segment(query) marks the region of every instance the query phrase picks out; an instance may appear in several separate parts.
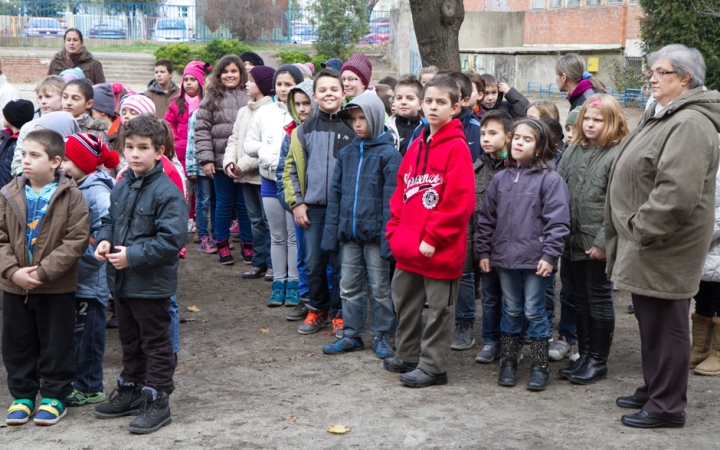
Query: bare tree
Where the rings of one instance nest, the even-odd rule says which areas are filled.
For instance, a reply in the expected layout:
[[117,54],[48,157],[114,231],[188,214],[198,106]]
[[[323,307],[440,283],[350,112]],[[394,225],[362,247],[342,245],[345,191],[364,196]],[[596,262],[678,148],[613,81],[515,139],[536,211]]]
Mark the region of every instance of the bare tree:
[[372,11],[379,1],[380,0],[367,0],[367,5],[366,9],[369,11]]
[[720,6],[718,0],[692,0],[691,5],[696,12],[700,15],[703,15],[715,17],[720,17]]
[[213,32],[223,27],[229,30],[233,38],[246,42],[257,41],[264,33],[271,32],[279,22],[282,15],[280,9],[273,0],[206,0],[204,10],[200,12],[204,18],[205,25]]
[[410,6],[420,54],[424,66],[434,65],[441,69],[450,70],[461,70],[459,54],[459,31],[465,16],[463,0],[410,0]]

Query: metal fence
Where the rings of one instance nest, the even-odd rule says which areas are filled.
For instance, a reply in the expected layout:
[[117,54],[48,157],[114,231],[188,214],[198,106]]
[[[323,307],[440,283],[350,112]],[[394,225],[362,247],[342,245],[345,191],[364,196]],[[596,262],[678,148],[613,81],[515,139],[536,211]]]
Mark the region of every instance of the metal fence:
[[[310,9],[257,8],[248,10],[242,2],[230,0],[202,1],[196,1],[171,0],[167,3],[158,4],[67,0],[0,0],[0,38],[23,38],[26,46],[29,38],[45,38],[62,37],[66,28],[78,28],[88,39],[142,40],[164,42],[185,42],[235,38],[247,41],[266,41],[309,44],[317,40],[317,19]],[[360,43],[372,44],[383,43],[389,39],[389,11],[368,11],[369,33],[361,39]],[[5,39],[0,44],[11,44]]]

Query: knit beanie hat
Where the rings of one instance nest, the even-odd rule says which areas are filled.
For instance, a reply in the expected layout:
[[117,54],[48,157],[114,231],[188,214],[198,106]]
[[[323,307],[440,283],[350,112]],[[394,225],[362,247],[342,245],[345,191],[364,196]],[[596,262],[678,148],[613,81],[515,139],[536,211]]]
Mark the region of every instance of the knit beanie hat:
[[109,150],[107,146],[96,137],[85,133],[71,134],[65,138],[65,143],[66,147],[65,156],[78,166],[79,168],[87,174],[94,172],[98,166],[104,165],[106,168],[111,169],[117,167],[120,162],[119,155],[114,151]]
[[313,63],[312,62],[308,62],[304,64],[309,68],[311,76],[313,73],[314,75],[315,69],[315,67]]
[[355,53],[343,64],[339,72],[342,73],[347,70],[352,72],[358,76],[366,89],[369,85],[372,74],[372,62],[362,53]]
[[281,73],[286,72],[290,74],[294,80],[296,85],[304,81],[304,77],[301,71],[296,65],[292,64],[286,64],[279,67],[275,73],[273,80],[273,86],[275,86],[277,77]]
[[574,126],[577,120],[581,107],[579,106],[569,112],[565,125],[570,125]]
[[93,86],[94,96],[94,100],[93,109],[112,117],[115,115],[115,99],[112,86],[108,83],[101,83]]
[[275,95],[275,88],[274,81],[275,69],[268,66],[255,66],[250,70],[250,74],[261,93],[265,96]]
[[211,71],[212,67],[210,64],[200,61],[190,61],[186,66],[183,72],[183,77],[188,74],[196,78],[201,88],[204,90],[205,86],[205,75]]
[[20,99],[9,101],[2,110],[3,116],[8,123],[17,128],[20,128],[28,122],[32,120],[34,115],[34,108],[33,103],[27,100]]
[[337,58],[332,58],[321,64],[321,68],[332,68],[339,72],[341,72],[342,67],[343,65],[343,61]]
[[304,77],[305,76],[311,76],[312,78],[313,73],[309,67],[305,64],[295,63],[297,64],[293,64],[300,70]]
[[69,135],[73,134],[80,133],[80,129],[78,124],[70,112],[63,111],[56,111],[44,115],[38,119],[35,125],[55,132],[64,138]]
[[59,76],[63,78],[68,82],[77,79],[84,79],[85,77],[83,71],[78,67],[67,69],[60,72]]
[[147,113],[155,114],[155,105],[153,101],[147,96],[143,94],[133,94],[125,97],[121,100],[120,105],[120,111],[125,108],[129,108],[135,110],[140,114]]
[[264,66],[264,62],[262,58],[257,54],[253,52],[245,52],[240,55],[240,59],[244,62],[249,62],[254,66]]

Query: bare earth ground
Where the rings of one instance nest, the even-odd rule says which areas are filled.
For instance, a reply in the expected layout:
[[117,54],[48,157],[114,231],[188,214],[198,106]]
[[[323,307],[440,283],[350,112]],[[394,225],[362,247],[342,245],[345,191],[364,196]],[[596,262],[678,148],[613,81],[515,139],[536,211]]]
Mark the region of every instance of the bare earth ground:
[[[187,260],[180,265],[178,297],[184,322],[181,326],[182,347],[175,379],[177,388],[171,399],[174,423],[149,436],[130,435],[125,429],[130,419],[100,420],[92,416],[92,406],[73,408],[57,426],[43,428],[32,425],[0,428],[0,449],[140,449],[251,448],[304,449],[373,448],[560,449],[717,448],[717,425],[720,421],[720,378],[690,375],[686,428],[677,430],[635,430],[621,425],[620,416],[631,411],[614,406],[616,396],[630,395],[642,380],[637,326],[634,317],[625,313],[629,300],[628,293],[616,293],[617,324],[608,380],[589,386],[574,385],[557,377],[557,370],[568,362],[552,363],[552,380],[546,392],[532,393],[524,388],[529,372],[528,356],[520,363],[518,387],[505,389],[496,384],[497,364],[481,365],[474,362],[475,349],[450,354],[449,385],[416,390],[399,386],[396,374],[385,371],[371,350],[339,356],[323,356],[320,346],[334,339],[326,334],[303,336],[296,333],[298,323],[284,320],[289,308],[268,309],[264,304],[270,293],[268,282],[240,279],[245,265],[220,266],[213,255],[199,254],[191,245]],[[121,368],[121,353],[116,330],[108,330],[105,369],[106,393],[110,393]],[[352,430],[341,437],[325,432],[328,424],[344,424]],[[4,376],[0,376],[0,408],[11,403]],[[193,304],[201,310],[195,313],[186,311]],[[478,317],[476,339],[482,337]]]

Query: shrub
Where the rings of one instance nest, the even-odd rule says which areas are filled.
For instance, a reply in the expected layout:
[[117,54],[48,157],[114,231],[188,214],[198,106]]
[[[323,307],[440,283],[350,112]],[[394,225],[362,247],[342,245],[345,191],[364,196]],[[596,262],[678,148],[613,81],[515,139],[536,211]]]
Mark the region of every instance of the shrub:
[[222,57],[229,54],[234,54],[238,56],[247,51],[251,51],[250,47],[242,42],[235,40],[226,40],[214,39],[205,46],[199,49],[196,55],[196,59],[213,65]]
[[176,71],[182,72],[182,71],[189,61],[193,60],[195,55],[192,50],[187,44],[180,43],[178,44],[172,44],[161,47],[154,52],[155,59],[167,59],[171,61]]
[[635,68],[630,66],[624,66],[620,63],[614,62],[611,67],[610,72],[610,77],[613,84],[613,88],[616,93],[622,93],[627,89],[641,89],[645,83],[645,79],[642,73],[636,73]]
[[289,50],[285,51],[280,51],[277,55],[281,60],[283,64],[287,64],[304,63],[311,61],[313,59],[307,53],[299,51],[293,50]]

